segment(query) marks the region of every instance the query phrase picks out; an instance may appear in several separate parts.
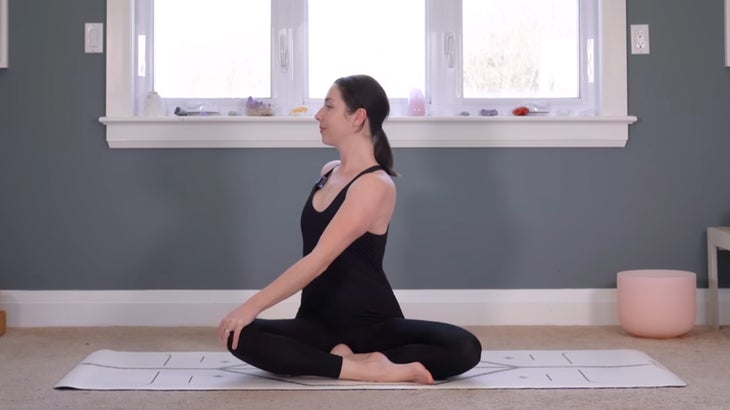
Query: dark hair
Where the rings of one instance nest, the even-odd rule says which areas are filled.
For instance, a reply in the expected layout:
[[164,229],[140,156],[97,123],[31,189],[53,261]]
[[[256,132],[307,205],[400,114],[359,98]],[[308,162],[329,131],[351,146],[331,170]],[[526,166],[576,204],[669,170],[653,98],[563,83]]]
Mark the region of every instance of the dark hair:
[[382,86],[374,79],[367,75],[354,75],[337,79],[335,82],[350,113],[362,107],[366,110],[369,121],[371,134],[373,139],[375,159],[385,172],[392,176],[398,176],[393,167],[393,154],[387,136],[382,127],[384,120],[388,117],[390,109],[388,98]]

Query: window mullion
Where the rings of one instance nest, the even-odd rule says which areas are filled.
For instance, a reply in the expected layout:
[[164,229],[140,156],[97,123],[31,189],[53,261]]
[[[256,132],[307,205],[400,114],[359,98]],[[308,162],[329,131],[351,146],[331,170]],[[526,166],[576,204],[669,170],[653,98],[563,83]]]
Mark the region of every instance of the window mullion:
[[298,0],[296,3],[297,7],[293,17],[292,26],[294,43],[293,56],[296,69],[290,87],[292,91],[290,102],[292,106],[297,106],[302,105],[307,97],[308,83],[308,22],[308,9],[306,0]]
[[580,15],[579,19],[580,29],[579,41],[580,47],[579,53],[580,59],[579,73],[580,89],[581,93],[579,98],[584,106],[593,107],[591,114],[595,115],[600,112],[600,108],[598,100],[599,68],[600,57],[597,52],[599,45],[597,36],[598,32],[598,13],[596,1],[586,0],[580,0],[579,7],[579,11]]
[[303,22],[306,17],[306,0],[289,1],[285,0],[272,0],[272,62],[271,66],[272,90],[272,102],[278,106],[280,114],[286,114],[293,106],[301,104],[304,98],[303,91],[303,79],[306,74],[306,61],[304,57],[306,40],[306,31]]
[[133,75],[134,81],[134,103],[133,111],[138,114],[142,113],[144,103],[146,96],[149,92],[154,90],[154,0],[136,0],[134,5],[135,25],[134,29],[133,46],[134,51],[133,56],[134,71]]
[[428,8],[427,15],[428,44],[430,57],[428,73],[428,97],[431,103],[431,113],[437,115],[451,115],[454,107],[460,104],[462,99],[462,91],[461,82],[463,66],[462,55],[461,1],[445,0],[430,0],[426,3]]

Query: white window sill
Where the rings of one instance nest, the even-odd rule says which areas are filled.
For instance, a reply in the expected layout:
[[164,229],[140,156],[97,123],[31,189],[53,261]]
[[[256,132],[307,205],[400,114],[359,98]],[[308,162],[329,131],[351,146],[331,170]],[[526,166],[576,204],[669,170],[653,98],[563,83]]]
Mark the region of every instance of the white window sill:
[[[525,117],[394,117],[387,120],[384,127],[393,148],[448,147],[624,147],[628,140],[628,126],[638,119],[632,116],[564,117],[544,116],[529,116]],[[107,142],[110,148],[318,148],[325,147],[321,142],[316,121],[311,117],[102,117],[98,120],[106,126]]]

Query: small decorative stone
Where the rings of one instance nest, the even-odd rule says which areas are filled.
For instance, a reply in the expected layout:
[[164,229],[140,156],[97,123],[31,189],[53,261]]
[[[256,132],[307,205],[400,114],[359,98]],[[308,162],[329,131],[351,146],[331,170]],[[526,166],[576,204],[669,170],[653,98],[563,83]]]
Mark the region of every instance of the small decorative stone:
[[496,116],[498,115],[498,111],[495,109],[481,109],[479,113],[480,116]]
[[292,108],[289,113],[289,115],[294,116],[299,116],[306,115],[306,114],[308,110],[306,106],[299,106]]
[[516,108],[512,111],[513,115],[518,116],[524,116],[530,113],[530,109],[524,106],[521,106]]
[[251,116],[272,116],[274,113],[274,109],[272,105],[264,102],[260,100],[255,99],[249,95],[245,103],[245,111],[246,115]]

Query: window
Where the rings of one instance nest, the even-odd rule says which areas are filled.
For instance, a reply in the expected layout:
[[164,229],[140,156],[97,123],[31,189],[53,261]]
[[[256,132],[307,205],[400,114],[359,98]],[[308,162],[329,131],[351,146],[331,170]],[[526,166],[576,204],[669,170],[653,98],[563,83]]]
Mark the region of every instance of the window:
[[465,98],[580,98],[579,75],[581,40],[579,34],[583,20],[590,28],[591,38],[595,38],[591,16],[581,19],[578,0],[527,0],[519,2],[463,0],[463,82]]
[[[595,0],[525,0],[519,3],[507,0],[370,0],[365,8],[353,0],[283,0],[244,2],[233,0],[210,0],[201,8],[199,0],[135,0],[137,50],[137,113],[141,112],[144,96],[154,89],[170,103],[192,106],[205,102],[223,110],[236,111],[236,102],[251,96],[276,104],[284,114],[288,108],[304,104],[316,109],[334,79],[351,73],[368,73],[380,81],[396,106],[395,116],[413,89],[424,90],[434,112],[449,115],[465,111],[475,115],[481,107],[498,107],[507,115],[512,107],[531,103],[547,111],[559,105],[565,115],[572,108],[596,112],[595,84],[592,80],[593,45],[597,30]],[[297,26],[306,27],[300,35],[293,34]],[[343,18],[355,10],[358,18]],[[275,89],[289,91],[276,94]]]
[[[367,73],[379,81],[391,99],[407,98],[413,88],[424,89],[426,78],[426,0],[370,0],[366,3],[349,0],[307,0],[307,42],[301,46],[308,50],[308,98],[322,100],[334,80],[347,74]],[[357,12],[357,18],[343,18],[340,16],[351,16]]]
[[[154,127],[159,131],[177,126],[175,117],[160,119],[138,118],[146,93],[156,89],[163,97],[170,113],[175,106],[213,106],[217,112],[237,114],[242,100],[249,96],[272,103],[279,110],[275,118],[222,117],[186,120],[220,128],[224,133],[175,141],[180,146],[236,146],[235,130],[248,127],[249,134],[277,129],[287,135],[284,144],[319,147],[317,134],[308,136],[305,143],[295,142],[295,124],[311,124],[311,118],[286,118],[291,107],[306,105],[312,115],[334,79],[340,76],[360,72],[371,74],[382,83],[391,98],[392,116],[388,127],[408,131],[404,134],[389,132],[394,146],[624,146],[628,125],[636,119],[626,115],[625,30],[625,2],[592,0],[527,0],[517,3],[505,0],[372,0],[367,7],[356,7],[344,0],[278,0],[247,2],[232,0],[209,0],[203,9],[196,0],[107,0],[108,19],[107,94],[107,139],[120,138],[135,126]],[[415,88],[424,90],[429,109],[428,117],[403,117],[409,93]],[[511,117],[511,108],[525,104],[543,116]],[[488,118],[477,115],[481,108],[496,108],[501,116]],[[239,146],[260,146],[249,141]],[[341,18],[357,12],[357,18]],[[570,141],[555,143],[564,136]],[[610,66],[624,69],[603,70]]]
[[431,37],[438,39],[443,34],[442,46],[431,44],[431,72],[430,91],[433,108],[442,115],[452,115],[456,112],[478,113],[482,107],[497,108],[500,114],[510,115],[512,108],[528,105],[535,112],[562,116],[573,115],[597,115],[601,110],[601,104],[597,97],[600,84],[595,81],[595,63],[603,51],[595,47],[599,32],[599,0],[525,0],[518,2],[503,0],[462,0],[458,3],[446,2],[432,2],[432,23]]
[[[253,95],[270,98],[271,43],[269,34],[271,30],[271,2],[264,0],[249,1],[231,0],[207,0],[202,8],[200,0],[137,0],[138,36],[142,41],[153,41],[151,52],[146,54],[146,43],[138,51],[138,61],[153,68],[149,84],[163,96],[175,98],[238,98],[242,96]],[[140,69],[138,77],[147,79],[147,73]]]

